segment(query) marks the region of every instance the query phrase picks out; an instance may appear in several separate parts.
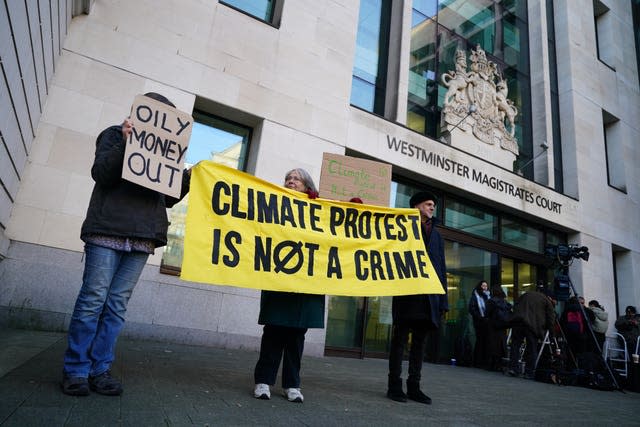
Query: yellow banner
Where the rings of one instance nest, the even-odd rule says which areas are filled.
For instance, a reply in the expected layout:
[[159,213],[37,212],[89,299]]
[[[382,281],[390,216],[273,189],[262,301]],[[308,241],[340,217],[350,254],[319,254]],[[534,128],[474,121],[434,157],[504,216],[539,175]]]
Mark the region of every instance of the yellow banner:
[[193,166],[186,224],[183,261],[181,277],[186,280],[212,284],[279,291],[352,296],[377,296],[445,293],[427,255],[421,236],[419,215],[416,209],[395,209],[321,199],[311,199],[305,194],[266,182],[250,175],[210,161],[205,161]]

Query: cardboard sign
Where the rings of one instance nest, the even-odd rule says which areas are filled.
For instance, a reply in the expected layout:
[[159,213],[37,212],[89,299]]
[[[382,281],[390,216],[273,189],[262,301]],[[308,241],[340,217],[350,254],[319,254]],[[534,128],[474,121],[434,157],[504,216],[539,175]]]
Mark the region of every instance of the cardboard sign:
[[347,201],[354,197],[358,197],[366,204],[382,206],[389,206],[391,178],[391,165],[385,163],[329,153],[323,153],[323,158],[319,190],[320,196],[329,199]]
[[137,95],[134,100],[130,118],[133,123],[133,130],[126,146],[123,164],[122,178],[153,190],[175,197],[180,196],[185,156],[193,125],[193,119],[190,115],[143,95]]

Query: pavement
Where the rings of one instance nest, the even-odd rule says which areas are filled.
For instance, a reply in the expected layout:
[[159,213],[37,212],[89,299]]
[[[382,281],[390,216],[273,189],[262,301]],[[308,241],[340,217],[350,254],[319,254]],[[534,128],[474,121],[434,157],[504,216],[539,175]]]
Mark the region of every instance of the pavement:
[[283,397],[279,386],[273,387],[271,400],[253,399],[253,369],[258,356],[255,351],[194,346],[123,338],[119,340],[112,373],[122,380],[125,392],[118,398],[94,394],[84,397],[65,396],[60,390],[61,362],[65,346],[65,335],[61,333],[0,328],[0,426],[269,426],[273,425],[308,426],[560,426],[640,426],[640,394],[627,391],[603,391],[542,383],[478,369],[425,363],[423,370],[422,388],[433,400],[432,406],[415,402],[399,403],[386,398],[387,361],[378,359],[354,359],[331,357],[304,357],[301,375],[304,404],[290,403]]

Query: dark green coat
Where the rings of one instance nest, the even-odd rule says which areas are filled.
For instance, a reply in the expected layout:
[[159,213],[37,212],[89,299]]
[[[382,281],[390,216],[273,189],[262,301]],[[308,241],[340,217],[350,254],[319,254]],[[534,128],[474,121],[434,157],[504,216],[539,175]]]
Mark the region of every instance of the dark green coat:
[[262,291],[261,298],[260,312],[258,323],[264,325],[268,324],[272,325],[302,328],[324,328],[325,296],[321,295],[268,291]]

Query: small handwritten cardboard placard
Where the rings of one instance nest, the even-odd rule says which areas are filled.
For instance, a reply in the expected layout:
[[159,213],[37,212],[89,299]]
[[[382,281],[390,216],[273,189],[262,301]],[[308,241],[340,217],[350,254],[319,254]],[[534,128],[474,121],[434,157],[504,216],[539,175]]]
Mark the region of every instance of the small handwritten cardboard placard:
[[133,129],[126,146],[123,167],[122,178],[140,185],[174,197],[180,197],[183,170],[186,153],[193,125],[193,118],[189,115],[170,106],[143,95],[139,95],[135,97],[131,111],[131,119],[133,123]]
[[358,197],[366,204],[382,206],[389,206],[391,178],[391,165],[385,163],[353,157],[329,153],[323,153],[323,158],[319,192],[321,197],[329,199],[348,201],[352,198]]

